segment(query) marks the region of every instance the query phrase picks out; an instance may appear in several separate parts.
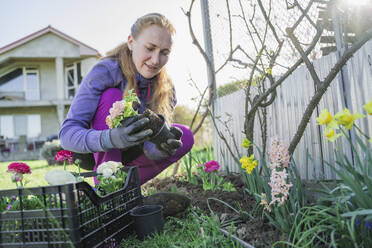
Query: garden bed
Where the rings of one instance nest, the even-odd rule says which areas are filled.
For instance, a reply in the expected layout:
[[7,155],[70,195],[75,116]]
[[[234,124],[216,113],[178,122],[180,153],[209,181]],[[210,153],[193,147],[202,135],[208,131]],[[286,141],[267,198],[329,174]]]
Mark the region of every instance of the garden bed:
[[[244,193],[244,184],[240,176],[236,174],[230,174],[225,180],[232,182],[236,190],[233,192],[227,192],[220,190],[214,192],[210,191],[204,191],[200,182],[197,186],[186,181],[181,177],[174,178],[170,177],[160,179],[156,178],[141,187],[143,190],[152,192],[155,191],[169,192],[170,191],[183,193],[191,199],[191,205],[200,208],[206,214],[210,215],[212,210],[219,218],[224,229],[228,231],[231,227],[231,221],[234,221],[234,228],[233,235],[255,247],[269,247],[278,240],[282,240],[281,233],[265,219],[254,215],[255,199]],[[240,215],[224,204],[210,198],[214,198],[227,203],[236,209],[245,211],[248,213],[242,212]]]

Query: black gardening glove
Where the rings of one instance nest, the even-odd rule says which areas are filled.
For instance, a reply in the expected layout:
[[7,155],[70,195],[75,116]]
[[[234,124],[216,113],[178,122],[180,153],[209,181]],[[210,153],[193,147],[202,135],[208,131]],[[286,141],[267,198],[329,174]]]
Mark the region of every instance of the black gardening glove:
[[182,143],[180,139],[182,135],[182,131],[179,128],[171,126],[173,127],[170,127],[170,131],[174,137],[175,138],[168,139],[166,143],[161,143],[159,148],[153,143],[149,141],[144,142],[143,151],[146,157],[151,160],[159,160],[164,159],[175,154],[175,153],[182,145]]
[[162,151],[163,151],[170,156],[174,155],[178,149],[182,146],[182,142],[181,140],[182,134],[183,134],[181,129],[180,129],[176,127],[172,126],[170,127],[170,131],[174,136],[174,138],[172,138],[168,139],[166,143],[165,142],[160,144],[160,147]]
[[112,148],[122,149],[124,150],[142,143],[150,138],[152,131],[151,129],[146,129],[146,125],[150,120],[147,118],[142,118],[141,120],[141,115],[134,119],[130,118],[124,121],[120,127],[108,130],[110,139],[113,146]]

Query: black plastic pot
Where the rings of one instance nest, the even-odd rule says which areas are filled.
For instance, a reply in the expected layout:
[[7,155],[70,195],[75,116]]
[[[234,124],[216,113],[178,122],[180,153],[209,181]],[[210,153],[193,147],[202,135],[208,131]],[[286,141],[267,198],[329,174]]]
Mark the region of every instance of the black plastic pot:
[[150,141],[156,145],[157,145],[158,149],[160,148],[161,150],[160,144],[165,143],[167,143],[167,140],[170,139],[174,139],[175,137],[170,130],[169,126],[168,125],[165,120],[164,116],[160,115],[158,115],[163,122],[163,124],[160,130],[154,135],[150,138]]
[[141,205],[143,206],[138,206],[130,210],[130,215],[133,217],[134,221],[135,230],[138,238],[142,240],[146,236],[156,233],[154,232],[160,233],[163,229],[164,225],[164,221],[162,212],[163,206],[159,205]]

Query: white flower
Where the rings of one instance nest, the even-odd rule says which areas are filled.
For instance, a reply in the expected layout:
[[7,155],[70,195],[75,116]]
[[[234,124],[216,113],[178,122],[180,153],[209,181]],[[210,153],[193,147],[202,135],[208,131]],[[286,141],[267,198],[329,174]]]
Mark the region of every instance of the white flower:
[[45,180],[51,185],[58,185],[63,184],[76,183],[77,181],[74,175],[67,171],[63,170],[49,170],[45,175]]
[[111,161],[107,161],[100,164],[97,169],[97,173],[103,175],[103,177],[110,177],[114,174],[122,167],[123,167],[122,163],[120,162]]

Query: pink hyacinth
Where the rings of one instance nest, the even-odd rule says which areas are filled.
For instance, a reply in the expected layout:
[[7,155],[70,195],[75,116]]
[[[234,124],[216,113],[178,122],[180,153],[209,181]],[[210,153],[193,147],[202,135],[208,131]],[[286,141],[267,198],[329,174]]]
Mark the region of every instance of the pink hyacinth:
[[22,174],[31,174],[31,170],[29,166],[27,164],[20,162],[15,162],[8,165],[8,169],[7,172]]
[[210,161],[205,164],[205,168],[204,170],[205,172],[209,172],[216,171],[220,169],[220,166],[218,162],[213,160]]
[[73,153],[70,151],[64,150],[62,150],[58,152],[57,153],[55,156],[54,160],[58,161],[58,162],[67,160],[70,163],[74,162],[73,161]]
[[273,169],[277,167],[280,167],[287,168],[290,160],[290,158],[287,145],[280,141],[278,137],[274,137],[271,142],[269,149],[269,155],[271,163],[270,165],[271,169]]
[[282,142],[276,137],[274,137],[271,142],[269,149],[269,155],[271,163],[270,162],[271,173],[270,180],[269,184],[271,188],[271,201],[268,205],[273,205],[278,203],[278,206],[283,205],[289,196],[289,189],[293,186],[291,183],[287,183],[288,174],[286,170],[289,164],[290,158],[288,150],[288,146]]

